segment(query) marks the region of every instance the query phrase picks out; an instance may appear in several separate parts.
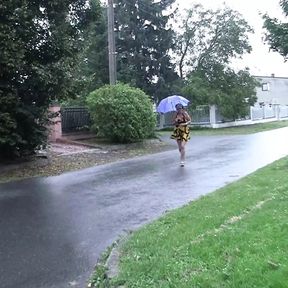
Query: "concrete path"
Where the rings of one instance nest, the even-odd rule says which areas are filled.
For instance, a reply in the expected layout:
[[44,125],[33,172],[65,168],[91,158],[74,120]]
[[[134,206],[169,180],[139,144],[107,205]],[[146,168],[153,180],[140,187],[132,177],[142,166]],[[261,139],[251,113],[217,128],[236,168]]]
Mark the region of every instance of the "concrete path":
[[64,174],[56,177],[37,178],[0,185],[0,287],[7,288],[17,287],[26,288],[48,288],[85,287],[85,282],[89,277],[100,254],[115,240],[126,231],[136,228],[158,217],[167,210],[173,209],[240,178],[288,154],[288,127],[273,131],[243,136],[227,136],[193,137],[187,147],[187,165],[183,168],[179,167],[177,150],[152,155]]

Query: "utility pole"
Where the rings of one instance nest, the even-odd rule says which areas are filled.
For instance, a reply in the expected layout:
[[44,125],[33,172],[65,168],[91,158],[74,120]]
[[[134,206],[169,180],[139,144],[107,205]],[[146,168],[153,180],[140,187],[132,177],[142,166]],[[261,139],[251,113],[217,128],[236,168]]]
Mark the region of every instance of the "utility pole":
[[109,75],[110,85],[115,85],[116,83],[116,54],[115,41],[114,22],[114,11],[113,0],[108,0],[108,11],[107,9],[108,17],[108,41],[109,61]]

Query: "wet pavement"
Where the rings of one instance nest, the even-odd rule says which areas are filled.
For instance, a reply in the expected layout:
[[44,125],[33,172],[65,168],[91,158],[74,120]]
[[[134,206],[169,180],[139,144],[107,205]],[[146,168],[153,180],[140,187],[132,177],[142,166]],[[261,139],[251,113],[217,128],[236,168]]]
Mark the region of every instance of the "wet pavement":
[[179,167],[178,150],[170,151],[106,165],[89,168],[78,172],[71,172],[55,177],[29,179],[0,185],[0,287],[7,288],[17,287],[26,288],[49,288],[84,287],[101,253],[121,235],[142,225],[158,217],[166,211],[180,206],[242,177],[288,154],[288,127],[277,130],[244,136],[210,136],[193,137],[187,146],[187,162],[184,168]]

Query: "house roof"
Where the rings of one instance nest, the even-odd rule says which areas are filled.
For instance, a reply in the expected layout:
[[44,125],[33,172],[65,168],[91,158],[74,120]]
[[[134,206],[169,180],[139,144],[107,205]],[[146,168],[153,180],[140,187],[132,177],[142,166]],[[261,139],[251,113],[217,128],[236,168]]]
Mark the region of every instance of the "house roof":
[[253,77],[258,78],[264,79],[262,78],[271,79],[287,79],[288,81],[288,77],[284,77],[272,76],[273,75],[267,76],[261,76],[253,75]]

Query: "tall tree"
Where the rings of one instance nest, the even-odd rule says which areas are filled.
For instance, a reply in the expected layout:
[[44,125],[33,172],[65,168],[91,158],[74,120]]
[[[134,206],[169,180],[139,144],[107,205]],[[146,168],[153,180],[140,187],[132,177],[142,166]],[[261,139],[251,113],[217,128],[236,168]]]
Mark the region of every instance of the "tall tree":
[[247,107],[254,104],[256,100],[255,93],[256,82],[247,70],[236,72],[230,67],[232,58],[240,57],[245,53],[249,53],[252,49],[249,43],[248,36],[252,29],[239,13],[229,8],[219,9],[215,11],[208,9],[204,9],[202,5],[198,4],[186,11],[186,16],[180,25],[180,33],[177,34],[175,49],[176,54],[179,60],[179,69],[180,77],[186,80],[183,92],[191,101],[193,106],[200,105],[217,105],[224,116],[231,119],[244,116],[247,112]]
[[107,8],[100,5],[99,0],[90,0],[93,4],[91,7],[93,14],[94,12],[97,16],[97,12],[100,16],[95,20],[91,26],[91,30],[88,36],[85,40],[85,47],[84,51],[82,55],[82,64],[81,64],[78,77],[83,80],[82,83],[82,88],[80,96],[85,96],[81,98],[85,98],[89,93],[102,86],[109,83],[109,72],[108,49],[107,20]]
[[168,12],[175,0],[162,0],[158,1],[148,0],[115,0],[115,23],[117,39],[116,40],[117,52],[118,80],[127,83],[131,84],[142,89],[149,95],[157,98],[161,98],[171,90],[171,83],[178,78],[173,66],[169,52],[172,47],[173,37],[173,30],[168,26],[168,22],[173,16],[173,12]]
[[[279,20],[275,18],[270,18],[267,14],[263,16],[264,20],[264,27],[267,31],[266,36],[266,41],[270,46],[272,50],[278,52],[283,56],[286,61],[288,57],[288,24],[287,22],[283,23],[279,21]],[[288,0],[281,0],[280,4],[283,10],[284,15],[287,17],[288,15]]]
[[46,141],[47,108],[52,101],[75,93],[74,76],[79,54],[83,47],[86,30],[90,23],[97,15],[91,13],[91,5],[85,0],[51,0],[47,1],[39,0],[5,0],[0,3],[0,126],[0,156],[20,156],[32,153],[35,148]]
[[177,35],[176,42],[177,43],[175,51],[179,59],[179,72],[182,79],[188,73],[204,67],[209,67],[211,63],[228,64],[232,58],[239,57],[245,53],[251,51],[251,47],[248,40],[248,33],[253,31],[252,29],[239,13],[229,8],[219,9],[215,11],[204,9],[202,5],[197,4],[190,9],[186,11],[186,16],[180,26],[180,31],[183,31]]

